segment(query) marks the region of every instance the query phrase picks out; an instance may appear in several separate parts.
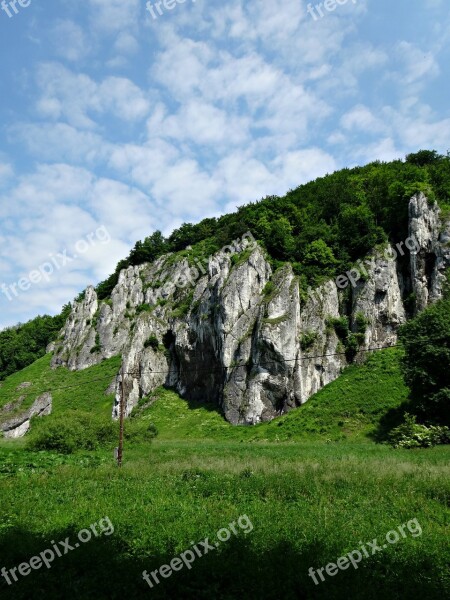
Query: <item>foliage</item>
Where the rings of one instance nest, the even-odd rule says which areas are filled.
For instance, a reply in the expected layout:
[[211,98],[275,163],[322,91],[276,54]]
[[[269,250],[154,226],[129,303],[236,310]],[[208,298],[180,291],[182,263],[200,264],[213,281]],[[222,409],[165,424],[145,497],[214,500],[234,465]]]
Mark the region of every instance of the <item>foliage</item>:
[[403,362],[404,379],[411,390],[411,409],[422,421],[427,420],[434,423],[448,425],[450,422],[450,299],[437,302],[400,328],[399,337],[405,348],[405,356]]
[[273,281],[269,280],[265,285],[262,291],[263,296],[267,299],[268,298],[272,298],[273,296],[276,292],[276,287]]
[[[78,411],[68,411],[63,415],[34,419],[32,425],[31,433],[26,437],[26,445],[27,449],[36,451],[47,450],[69,455],[75,451],[84,450],[90,451],[105,447],[112,449],[118,441],[119,434],[118,423],[109,418],[88,412]],[[137,443],[148,442],[157,436],[157,430],[155,424],[131,419],[126,422],[124,430],[124,439],[129,442]]]
[[302,350],[305,351],[312,347],[315,342],[317,339],[318,335],[316,331],[308,331],[301,335],[300,344]]
[[136,307],[136,314],[140,314],[142,312],[150,312],[152,311],[152,307],[147,303],[144,303]]
[[283,197],[271,196],[241,207],[234,213],[217,218],[208,218],[195,225],[185,223],[166,238],[158,231],[135,245],[129,256],[118,264],[114,273],[96,288],[100,298],[108,297],[117,281],[121,269],[151,261],[165,253],[182,251],[191,246],[193,255],[216,251],[249,231],[260,241],[274,260],[291,262],[295,267],[296,274],[305,276],[309,286],[324,272],[329,276],[345,272],[354,261],[368,253],[373,247],[390,239],[395,242],[407,238],[408,201],[416,191],[424,191],[443,206],[450,202],[450,158],[431,150],[422,150],[414,154],[409,154],[405,161],[397,160],[387,163],[377,161],[362,167],[342,170],[310,182],[290,191]]
[[59,452],[65,454],[70,454],[77,450],[93,450],[105,445],[110,445],[117,440],[117,428],[112,420],[91,413],[79,411],[68,411],[63,415],[34,419],[31,431],[27,439],[27,448],[31,450],[47,450]]
[[157,351],[159,346],[159,342],[157,337],[153,334],[149,336],[149,338],[145,341],[144,346],[146,348],[150,347],[154,350]]
[[63,308],[61,313],[54,317],[46,315],[37,317],[24,324],[20,324],[14,327],[8,328],[0,332],[0,380],[15,372],[20,370],[29,365],[45,354],[47,345],[52,341],[54,341],[62,328],[71,309],[71,305],[67,304]]
[[363,313],[358,312],[355,318],[355,331],[350,330],[349,320],[347,316],[340,317],[336,318],[330,317],[326,319],[327,332],[334,330],[339,339],[343,345],[345,350],[345,354],[348,362],[352,362],[354,359],[358,351],[360,346],[364,344],[365,337],[365,333],[367,326],[367,321]]
[[193,289],[181,297],[181,298],[175,306],[171,314],[171,317],[180,319],[186,316],[191,308],[194,293]]
[[390,443],[396,448],[407,448],[405,449],[431,447],[440,444],[450,444],[450,428],[443,426],[427,426],[416,423],[416,416],[405,412],[404,418],[404,422],[400,425],[392,430],[389,437]]

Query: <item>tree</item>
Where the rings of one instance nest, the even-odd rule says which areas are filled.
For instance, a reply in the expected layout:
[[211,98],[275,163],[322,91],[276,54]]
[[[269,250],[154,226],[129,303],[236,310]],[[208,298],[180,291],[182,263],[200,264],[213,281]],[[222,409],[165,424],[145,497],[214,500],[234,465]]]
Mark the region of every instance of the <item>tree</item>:
[[267,247],[274,258],[279,259],[290,260],[295,246],[295,241],[292,234],[292,227],[289,221],[286,217],[282,216],[281,217],[272,222],[270,229],[270,235],[266,242]]
[[406,156],[406,162],[420,166],[423,166],[437,162],[443,158],[437,151],[433,150],[421,150],[416,153],[411,153]]
[[330,247],[321,239],[318,239],[309,244],[306,248],[304,260],[305,265],[310,266],[319,271],[320,275],[328,276],[332,275],[336,266],[337,262]]
[[166,252],[167,252],[167,242],[160,231],[155,231],[153,234],[145,238],[144,241],[138,241],[128,257],[128,263],[131,265],[139,265],[146,262],[151,262]]
[[399,332],[399,336],[405,348],[405,355],[403,361],[403,370],[405,381],[411,391],[410,396],[413,410],[421,420],[425,420],[444,425],[450,425],[450,300],[441,300],[401,327]]

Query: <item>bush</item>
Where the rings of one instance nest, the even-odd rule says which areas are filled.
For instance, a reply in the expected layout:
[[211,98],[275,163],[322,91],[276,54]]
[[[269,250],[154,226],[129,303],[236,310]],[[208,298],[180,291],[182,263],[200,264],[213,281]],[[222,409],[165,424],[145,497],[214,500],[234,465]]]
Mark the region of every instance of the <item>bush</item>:
[[319,334],[315,331],[306,331],[301,337],[300,341],[300,345],[302,350],[305,351],[312,347],[317,339],[318,335]]
[[418,416],[420,420],[448,426],[450,422],[450,371],[448,367],[450,360],[450,300],[441,300],[425,310],[416,317],[402,326],[399,331],[399,338],[405,349],[405,354],[402,364],[405,381],[410,388],[411,411]]
[[130,442],[148,442],[155,438],[158,434],[158,431],[154,423],[143,420],[138,420],[128,419],[125,424],[124,431],[124,439]]
[[150,347],[155,351],[157,351],[159,346],[159,342],[157,338],[154,334],[153,334],[149,336],[149,338],[145,341],[144,346],[146,348]]
[[151,312],[152,308],[148,303],[146,303],[139,305],[136,309],[136,314],[140,314],[142,312]]
[[[32,432],[27,436],[27,449],[34,450],[46,450],[55,451],[64,454],[70,454],[78,450],[95,450],[101,448],[113,448],[117,445],[119,437],[119,423],[106,417],[102,417],[85,412],[69,411],[63,415],[53,416],[33,420]],[[139,419],[126,419],[124,427],[124,439],[129,442],[149,442],[157,436],[157,429],[153,423]]]
[[416,417],[406,412],[404,418],[404,423],[392,430],[389,437],[390,443],[396,448],[407,448],[405,449],[431,447],[440,444],[450,444],[450,428],[442,426],[427,426],[416,423]]
[[111,420],[88,413],[73,411],[69,411],[63,415],[53,416],[34,420],[32,430],[27,440],[27,448],[33,450],[50,450],[66,454],[70,454],[77,450],[94,450],[102,446],[111,445],[118,439],[118,425]]

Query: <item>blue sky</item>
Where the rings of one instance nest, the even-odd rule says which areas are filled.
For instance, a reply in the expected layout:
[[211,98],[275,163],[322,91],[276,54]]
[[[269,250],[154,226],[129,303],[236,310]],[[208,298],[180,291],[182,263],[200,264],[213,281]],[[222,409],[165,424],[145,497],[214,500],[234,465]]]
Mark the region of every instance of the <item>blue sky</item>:
[[[1,79],[0,84],[1,131],[0,142],[0,281],[10,293],[0,293],[0,329],[39,314],[56,312],[89,284],[104,279],[135,243],[158,228],[167,234],[182,223],[232,211],[237,206],[275,193],[280,195],[302,183],[342,167],[396,158],[421,148],[433,148],[445,154],[450,147],[449,67],[450,14],[447,0],[349,0],[328,10],[300,0],[270,1],[166,0],[155,20],[143,0],[22,0],[23,7],[16,3],[17,15],[7,0],[0,12]],[[16,282],[37,270],[42,279],[20,289]],[[53,258],[53,272],[44,277],[45,266]]]

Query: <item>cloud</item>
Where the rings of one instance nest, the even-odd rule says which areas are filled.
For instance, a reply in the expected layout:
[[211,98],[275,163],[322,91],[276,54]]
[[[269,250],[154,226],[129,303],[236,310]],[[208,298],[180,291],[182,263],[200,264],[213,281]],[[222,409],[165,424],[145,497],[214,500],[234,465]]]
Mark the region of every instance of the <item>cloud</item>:
[[54,50],[58,55],[70,61],[76,62],[85,58],[89,53],[91,49],[91,44],[89,38],[79,25],[68,19],[56,19],[50,29],[50,38],[53,44]]
[[46,118],[60,119],[65,118],[74,127],[86,129],[93,129],[98,126],[94,119],[108,113],[120,119],[130,121],[143,119],[149,111],[149,102],[142,91],[131,81],[127,78],[110,76],[98,83],[88,76],[80,73],[74,73],[60,64],[54,63],[40,64],[37,75],[37,82],[42,94],[37,104],[38,111]]
[[341,126],[346,130],[369,133],[367,134],[374,134],[382,132],[386,129],[382,120],[376,118],[371,111],[365,106],[361,105],[357,105],[341,117]]
[[137,27],[141,12],[142,4],[139,0],[87,0],[86,3],[88,7],[91,26],[95,29],[102,32],[111,33],[122,31],[129,28],[133,28]]

